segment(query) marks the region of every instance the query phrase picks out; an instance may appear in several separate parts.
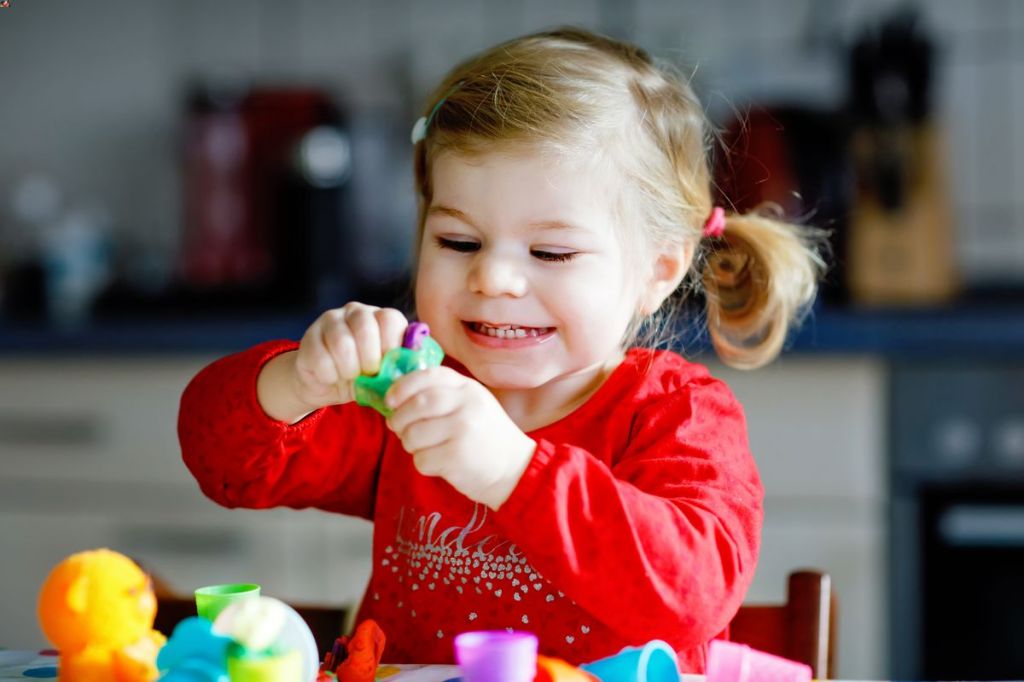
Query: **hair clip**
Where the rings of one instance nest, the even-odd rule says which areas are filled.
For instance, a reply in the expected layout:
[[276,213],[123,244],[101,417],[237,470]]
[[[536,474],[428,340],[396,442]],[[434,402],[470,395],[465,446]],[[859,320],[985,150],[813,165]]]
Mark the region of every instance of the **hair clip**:
[[425,139],[427,126],[427,117],[422,116],[416,120],[411,132],[411,140],[414,145]]
[[430,112],[428,116],[417,119],[411,131],[411,140],[414,145],[424,140],[426,136],[428,128],[439,108],[443,105],[447,98],[457,90],[464,82],[460,80],[437,102]]

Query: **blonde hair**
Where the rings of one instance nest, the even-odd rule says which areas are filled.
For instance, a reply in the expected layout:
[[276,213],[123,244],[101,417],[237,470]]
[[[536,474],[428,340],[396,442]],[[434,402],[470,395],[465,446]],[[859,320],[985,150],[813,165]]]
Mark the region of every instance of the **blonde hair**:
[[[527,146],[588,155],[614,163],[626,180],[622,206],[640,219],[646,242],[655,247],[694,250],[696,274],[691,276],[689,286],[703,284],[709,335],[719,357],[730,366],[753,369],[777,357],[789,329],[813,299],[823,263],[815,247],[821,234],[785,223],[762,213],[727,215],[724,235],[713,239],[702,239],[703,224],[713,208],[709,154],[712,139],[702,107],[689,85],[636,46],[576,28],[566,28],[519,37],[496,46],[456,66],[436,88],[423,110],[428,122],[425,136],[415,147],[414,165],[419,201],[420,235],[432,197],[431,166],[441,153],[472,155]],[[636,320],[627,333],[627,342],[634,342],[641,328],[663,332],[682,297],[670,297],[661,309]]]

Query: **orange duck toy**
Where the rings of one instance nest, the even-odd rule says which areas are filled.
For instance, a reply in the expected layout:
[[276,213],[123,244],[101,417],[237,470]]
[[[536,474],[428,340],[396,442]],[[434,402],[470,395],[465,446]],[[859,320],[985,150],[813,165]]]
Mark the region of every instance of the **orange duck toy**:
[[150,682],[159,678],[155,663],[157,653],[167,639],[152,628],[156,611],[156,599],[148,576],[128,557],[108,549],[97,549],[71,555],[56,566],[43,583],[38,599],[38,614],[42,629],[48,640],[60,651],[59,680],[65,682]]

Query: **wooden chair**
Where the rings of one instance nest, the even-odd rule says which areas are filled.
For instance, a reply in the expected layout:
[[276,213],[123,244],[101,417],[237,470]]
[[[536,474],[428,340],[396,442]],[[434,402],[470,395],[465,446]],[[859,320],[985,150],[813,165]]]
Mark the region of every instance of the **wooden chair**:
[[790,573],[785,604],[762,605],[754,604],[742,606],[730,624],[730,639],[763,651],[808,664],[815,679],[833,678],[834,664],[836,599],[832,592],[830,575],[819,571],[804,569]]
[[[335,639],[347,631],[349,611],[347,606],[320,606],[296,604],[289,604],[305,621],[311,630],[321,655],[332,649]],[[194,597],[181,595],[174,592],[167,583],[150,573],[157,600],[157,611],[154,628],[169,637],[177,624],[184,619],[197,615]]]

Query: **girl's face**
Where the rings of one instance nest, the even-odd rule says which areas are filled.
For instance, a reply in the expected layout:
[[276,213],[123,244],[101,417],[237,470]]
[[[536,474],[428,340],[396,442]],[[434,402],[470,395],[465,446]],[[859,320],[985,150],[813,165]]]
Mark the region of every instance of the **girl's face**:
[[434,162],[432,180],[435,194],[426,216],[417,273],[416,296],[418,315],[445,350],[488,387],[498,390],[532,389],[566,377],[584,375],[621,359],[621,338],[637,309],[643,273],[632,273],[622,247],[612,205],[615,184],[604,174],[542,154],[506,155],[496,153],[471,157],[443,154]]

